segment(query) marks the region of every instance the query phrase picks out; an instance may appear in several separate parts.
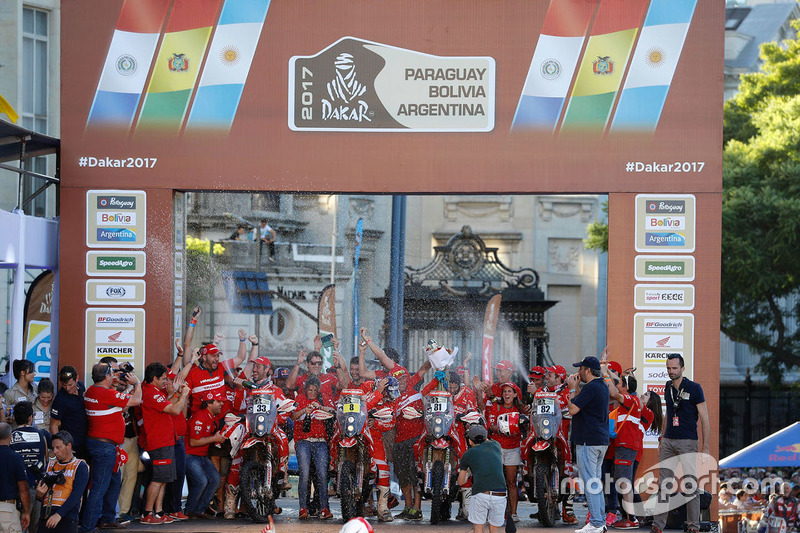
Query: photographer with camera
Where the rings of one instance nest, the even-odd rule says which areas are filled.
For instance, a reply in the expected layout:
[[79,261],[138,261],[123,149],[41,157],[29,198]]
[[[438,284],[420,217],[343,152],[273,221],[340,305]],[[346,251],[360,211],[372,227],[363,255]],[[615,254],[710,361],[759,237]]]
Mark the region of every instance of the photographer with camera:
[[36,498],[36,485],[41,478],[46,464],[47,464],[51,438],[48,432],[38,429],[34,424],[34,412],[32,404],[27,401],[21,401],[15,405],[14,418],[18,427],[12,432],[11,448],[21,456],[25,464],[28,484],[31,496],[30,531],[37,531],[41,507]]
[[[91,477],[92,482],[81,523],[81,531],[91,531],[100,524],[101,529],[123,527],[116,524],[116,508],[120,485],[120,466],[124,462],[121,446],[124,442],[125,424],[122,409],[142,404],[142,392],[141,385],[136,375],[130,372],[117,377],[119,373],[118,365],[115,361],[110,363],[102,362],[93,365],[91,377],[94,383],[85,393],[84,400],[89,421],[88,430],[87,449],[92,462]],[[131,395],[114,390],[114,383],[123,380],[134,387]]]
[[[46,472],[36,488],[36,496],[43,504],[42,518],[37,531],[41,533],[76,533],[78,529],[78,516],[82,495],[89,481],[89,469],[84,461],[75,457],[73,453],[73,439],[69,432],[61,431],[52,436],[52,444],[55,457],[49,460]],[[29,531],[34,531],[33,526]]]

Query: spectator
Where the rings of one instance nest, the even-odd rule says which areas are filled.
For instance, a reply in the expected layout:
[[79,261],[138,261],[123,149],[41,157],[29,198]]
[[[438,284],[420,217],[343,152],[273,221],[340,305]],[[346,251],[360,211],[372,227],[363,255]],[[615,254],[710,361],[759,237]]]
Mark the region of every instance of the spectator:
[[502,392],[502,385],[512,381],[512,376],[514,371],[513,362],[506,360],[501,360],[495,367],[495,383],[491,384],[487,381],[480,381],[479,376],[473,376],[472,381],[476,392],[479,405],[488,407],[493,400],[500,399]]
[[[176,442],[174,447],[176,478],[173,482],[167,484],[164,505],[165,512],[174,520],[185,520],[189,518],[182,512],[182,492],[186,476],[186,456],[185,439],[188,429],[186,414],[188,402],[185,402],[180,412],[171,416],[176,436]],[[172,371],[168,372],[167,395],[171,402],[176,402],[180,396],[181,385],[185,375],[189,369],[185,368],[177,377]]]
[[[683,377],[684,367],[683,357],[678,354],[669,354],[666,363],[667,372],[670,378],[665,387],[666,406],[667,414],[663,424],[659,447],[659,463],[663,464],[669,459],[677,457],[681,464],[684,477],[696,479],[697,451],[708,454],[710,430],[708,412],[702,387],[697,383]],[[697,533],[699,528],[700,500],[694,483],[695,492],[687,504],[687,533]],[[675,473],[663,467],[659,472],[661,487],[660,501],[669,502],[670,494],[665,487],[675,482]],[[664,511],[656,515],[650,533],[661,533],[666,523],[668,512],[666,506],[660,506]],[[700,426],[702,438],[702,447],[698,436],[698,421]]]
[[73,452],[80,458],[87,458],[86,449],[86,439],[88,424],[84,400],[85,386],[79,379],[78,373],[74,367],[67,365],[61,368],[58,378],[61,384],[61,388],[56,395],[50,413],[50,423],[49,430],[51,434],[57,433],[64,425],[65,430],[68,427],[73,438]]
[[123,526],[140,516],[132,514],[132,503],[140,469],[143,473],[144,468],[140,458],[140,451],[138,445],[138,425],[134,413],[135,408],[131,407],[123,410],[123,415],[125,426],[124,442],[122,447],[128,459],[121,468],[121,485],[118,499],[119,507],[119,516],[118,523]]
[[719,490],[718,495],[718,501],[721,509],[730,509],[734,508],[734,503],[736,499],[735,495],[730,491],[728,483],[722,483]]
[[33,404],[36,399],[36,390],[34,384],[35,373],[33,361],[21,359],[13,361],[13,375],[16,381],[4,394],[4,404],[8,407],[13,407],[16,403],[27,400]]
[[[579,372],[568,377],[567,384],[571,390],[568,409],[572,419],[572,438],[576,448],[576,455],[580,477],[583,483],[590,514],[590,521],[579,532],[584,533],[602,533],[606,530],[604,510],[604,500],[601,476],[602,461],[609,443],[608,407],[609,401],[609,392],[603,381],[600,362],[596,357],[590,356],[572,365],[579,368]],[[579,381],[585,384],[579,392]]]
[[243,240],[245,232],[245,226],[243,225],[238,225],[236,231],[233,232],[229,238],[229,240],[233,240],[238,241]]
[[514,522],[518,522],[517,509],[518,500],[517,481],[517,473],[521,460],[520,444],[522,435],[519,425],[519,416],[523,411],[519,388],[514,383],[504,383],[501,387],[501,398],[499,402],[493,402],[486,411],[487,421],[491,433],[490,438],[500,444],[502,451],[502,463],[508,491],[508,497],[509,511]]
[[274,262],[276,233],[274,229],[268,225],[266,219],[261,219],[259,228],[254,229],[258,237],[259,245],[262,249],[262,258],[263,256],[263,245],[268,244],[268,258],[269,262]]
[[[12,429],[10,425],[4,422],[0,422],[0,531],[11,532],[20,532],[29,526],[30,520],[30,494],[28,485],[25,465],[22,458],[10,447]],[[21,515],[17,509],[17,503],[21,503],[23,511]]]
[[34,410],[32,404],[26,400],[17,403],[14,410],[14,416],[17,427],[12,433],[11,448],[21,456],[26,467],[26,472],[31,501],[30,511],[30,528],[32,532],[38,529],[41,506],[36,498],[36,486],[41,478],[48,459],[48,451],[50,447],[50,434],[37,428],[34,424]]
[[780,485],[774,499],[770,498],[770,502],[765,511],[763,517],[768,527],[770,521],[773,517],[783,519],[786,523],[786,532],[796,530],[798,522],[798,509],[800,502],[791,494],[792,488],[790,482],[783,482]]
[[502,448],[496,440],[488,440],[486,431],[481,425],[474,425],[466,433],[470,447],[460,459],[459,468],[458,484],[463,487],[471,474],[473,482],[471,496],[469,500],[468,517],[473,526],[474,533],[484,533],[485,525],[488,520],[491,533],[499,533],[505,520],[507,488],[502,457]]
[[37,389],[37,398],[33,405],[34,415],[34,422],[37,427],[42,430],[49,431],[50,425],[50,415],[54,397],[54,383],[48,378],[42,378],[39,383]]
[[[298,396],[302,394],[304,385],[307,379],[314,376],[319,379],[321,384],[320,393],[325,400],[329,403],[333,402],[334,389],[337,385],[337,379],[335,375],[322,372],[323,368],[323,358],[319,351],[315,350],[307,353],[303,349],[298,356],[297,361],[291,370],[289,376],[286,381],[286,385],[289,390],[297,391]],[[305,361],[308,371],[305,375],[298,376],[300,365]]]
[[165,484],[174,481],[176,477],[174,446],[177,440],[171,415],[181,413],[189,394],[189,387],[183,383],[180,392],[180,396],[176,404],[168,401],[166,395],[167,368],[162,362],[152,362],[145,368],[145,384],[142,391],[142,408],[144,425],[147,435],[147,451],[153,463],[153,477],[148,487],[144,512],[141,522],[147,524],[171,523],[173,519],[163,513],[163,503],[165,492]]
[[98,524],[102,528],[111,528],[118,527],[116,523],[116,509],[120,488],[121,475],[119,470],[121,446],[124,442],[125,424],[122,409],[140,405],[142,393],[140,382],[133,372],[126,373],[120,378],[134,387],[132,395],[113,390],[118,372],[118,362],[98,363],[92,367],[92,379],[94,384],[85,392],[84,401],[89,420],[88,429],[87,449],[91,462],[91,489],[87,498],[81,524],[82,531],[92,531]]
[[210,391],[205,393],[197,411],[189,421],[188,433],[189,437],[186,449],[186,472],[189,488],[189,492],[186,503],[185,514],[190,518],[207,519],[211,518],[205,512],[220,483],[220,478],[219,474],[208,456],[208,444],[224,442],[225,437],[217,432],[217,421],[223,405],[223,397],[219,391]]
[[60,431],[53,436],[53,452],[55,457],[48,462],[47,469],[48,474],[63,474],[63,480],[59,479],[51,488],[40,481],[36,488],[37,497],[44,502],[46,515],[42,517],[38,530],[39,533],[78,533],[78,518],[81,500],[89,480],[89,469],[85,462],[75,457],[72,449],[73,439],[68,431]]
[[321,383],[318,377],[312,376],[305,382],[304,393],[296,397],[297,407],[292,416],[295,422],[294,429],[295,446],[300,474],[298,489],[299,493],[300,519],[304,520],[309,517],[308,508],[308,485],[312,459],[313,460],[317,477],[316,487],[320,487],[320,519],[329,519],[333,516],[329,509],[327,489],[327,476],[329,452],[327,441],[327,435],[324,422],[316,416],[318,412],[335,413],[335,409],[320,394]]
[[425,423],[422,415],[424,408],[421,395],[415,388],[422,378],[419,372],[410,377],[406,368],[400,367],[391,374],[398,380],[400,395],[396,402],[396,431],[393,451],[394,469],[405,503],[404,510],[394,517],[414,521],[422,520],[421,505],[421,494],[417,477],[417,464],[413,446],[425,432]]

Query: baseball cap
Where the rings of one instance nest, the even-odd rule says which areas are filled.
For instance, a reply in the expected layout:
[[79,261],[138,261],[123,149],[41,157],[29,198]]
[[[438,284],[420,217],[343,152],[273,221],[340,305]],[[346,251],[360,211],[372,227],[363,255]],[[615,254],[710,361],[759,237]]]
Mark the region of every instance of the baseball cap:
[[273,378],[278,379],[284,378],[288,378],[290,372],[288,368],[286,367],[279,367],[275,369]]
[[203,395],[202,399],[206,402],[210,402],[215,400],[217,401],[224,402],[223,395],[218,391],[209,391]]
[[515,384],[510,382],[506,382],[501,385],[501,390],[504,388],[509,387],[513,389],[519,398],[521,394],[520,388]]
[[581,361],[577,363],[573,363],[573,367],[587,367],[599,371],[601,367],[599,361],[596,357],[592,356],[587,356]]
[[479,425],[473,425],[468,429],[466,433],[466,437],[470,440],[475,441],[476,437],[481,436],[485,439],[487,438],[487,430],[483,427]]
[[543,376],[546,374],[546,370],[544,367],[540,366],[536,365],[538,366],[535,366],[530,369],[529,376]]
[[556,374],[564,380],[567,376],[567,372],[565,368],[561,365],[556,365],[551,367],[547,367],[547,370]]
[[500,370],[508,370],[513,371],[514,367],[512,362],[507,360],[501,360],[495,367],[495,369]]
[[168,370],[167,373],[167,378],[171,380],[174,380],[177,376],[172,370]]
[[220,351],[218,347],[213,343],[209,343],[209,344],[204,345],[200,352],[202,356],[203,355],[212,355],[220,353]]
[[391,376],[399,379],[399,378],[404,376],[408,376],[408,371],[403,367],[397,367],[396,369],[391,372]]
[[455,370],[459,375],[464,376],[467,370],[467,369],[465,366],[461,365],[462,366],[458,366]]
[[268,368],[271,368],[271,361],[265,356],[261,356],[259,357],[252,362],[255,364],[260,364]]
[[607,364],[608,369],[609,369],[615,372],[618,376],[622,376],[623,371],[622,367],[620,363],[616,361],[609,361]]

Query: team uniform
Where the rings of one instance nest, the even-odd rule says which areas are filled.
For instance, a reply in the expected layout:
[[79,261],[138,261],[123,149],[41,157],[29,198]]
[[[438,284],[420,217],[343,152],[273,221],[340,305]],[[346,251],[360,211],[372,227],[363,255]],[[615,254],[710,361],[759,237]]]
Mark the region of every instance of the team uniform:
[[146,450],[153,461],[153,474],[152,481],[159,483],[168,483],[176,479],[176,471],[174,459],[174,446],[177,440],[172,415],[163,411],[172,404],[167,400],[164,391],[152,384],[144,383],[143,388],[142,401],[142,408],[144,425],[147,436]]
[[[508,435],[492,431],[489,438],[496,441],[501,445],[504,466],[512,466],[519,465],[521,461],[520,448],[522,438],[521,433],[517,433]],[[490,428],[498,425],[498,419],[501,415],[509,413],[519,413],[519,408],[515,405],[508,407],[501,403],[492,403],[486,411],[487,423]]]
[[192,416],[200,410],[204,395],[209,392],[214,393],[219,392],[223,397],[224,406],[220,416],[223,416],[233,404],[229,402],[225,385],[225,375],[234,368],[234,362],[232,358],[224,361],[220,361],[216,369],[212,371],[205,368],[198,364],[193,366],[186,377],[185,382],[189,387],[191,392],[189,400],[189,411]]

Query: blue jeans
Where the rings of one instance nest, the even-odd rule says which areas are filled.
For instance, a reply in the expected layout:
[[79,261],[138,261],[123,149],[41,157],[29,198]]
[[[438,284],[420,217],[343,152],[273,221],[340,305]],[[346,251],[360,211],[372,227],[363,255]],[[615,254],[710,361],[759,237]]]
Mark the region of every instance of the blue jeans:
[[308,484],[312,459],[313,459],[316,472],[317,481],[316,486],[319,491],[321,509],[326,509],[329,507],[327,485],[328,453],[327,442],[310,442],[307,440],[300,440],[295,443],[295,449],[297,457],[299,470],[299,484],[298,488],[299,496],[299,504],[301,509],[308,507]]
[[188,482],[188,494],[185,511],[189,513],[201,514],[204,513],[211,501],[220,483],[220,476],[210,459],[204,456],[190,455],[186,454],[186,475]]
[[591,518],[590,523],[595,527],[605,526],[605,507],[602,474],[602,463],[608,446],[576,445],[579,474],[584,485],[584,489]]
[[182,491],[186,475],[186,457],[183,437],[179,437],[174,447],[174,458],[176,469],[176,477],[175,481],[168,483],[165,488],[166,492],[163,506],[165,511],[169,513],[176,513],[181,511],[181,505]]
[[114,523],[116,518],[116,507],[121,485],[121,471],[113,472],[117,454],[116,446],[110,443],[88,438],[87,443],[87,449],[91,462],[91,489],[85,502],[83,518],[80,526],[83,531],[91,531],[100,523]]

